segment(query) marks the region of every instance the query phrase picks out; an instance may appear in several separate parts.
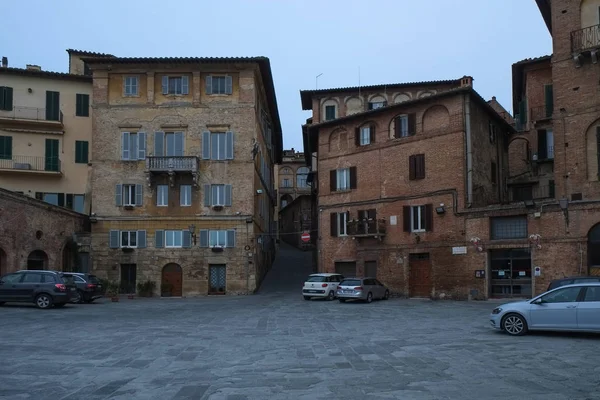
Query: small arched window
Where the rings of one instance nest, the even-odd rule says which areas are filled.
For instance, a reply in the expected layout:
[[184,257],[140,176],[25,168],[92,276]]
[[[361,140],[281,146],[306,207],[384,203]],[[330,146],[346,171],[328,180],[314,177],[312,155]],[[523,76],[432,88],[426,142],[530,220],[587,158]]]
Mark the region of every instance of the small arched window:
[[297,170],[297,174],[296,178],[297,182],[297,187],[300,188],[305,188],[309,187],[307,180],[309,169],[306,167],[302,167]]

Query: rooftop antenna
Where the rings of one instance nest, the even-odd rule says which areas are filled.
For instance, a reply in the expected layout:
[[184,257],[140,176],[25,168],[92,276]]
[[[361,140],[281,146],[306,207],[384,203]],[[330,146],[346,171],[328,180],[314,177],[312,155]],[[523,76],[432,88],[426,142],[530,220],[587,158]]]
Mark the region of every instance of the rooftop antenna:
[[318,74],[315,78],[315,90],[319,89],[318,88],[318,78],[324,74],[322,73]]

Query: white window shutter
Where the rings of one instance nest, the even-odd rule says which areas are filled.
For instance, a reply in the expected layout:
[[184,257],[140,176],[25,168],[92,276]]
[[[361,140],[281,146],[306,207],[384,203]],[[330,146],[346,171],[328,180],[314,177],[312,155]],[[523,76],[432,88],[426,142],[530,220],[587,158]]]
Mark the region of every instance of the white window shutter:
[[146,136],[145,132],[138,132],[138,159],[143,160],[146,158]]
[[129,146],[130,145],[129,138],[129,132],[122,132],[122,160],[129,160],[130,155]]
[[228,75],[225,77],[226,83],[226,94],[232,94],[232,76]]
[[162,93],[164,94],[168,94],[169,77],[167,76],[163,76],[162,79]]

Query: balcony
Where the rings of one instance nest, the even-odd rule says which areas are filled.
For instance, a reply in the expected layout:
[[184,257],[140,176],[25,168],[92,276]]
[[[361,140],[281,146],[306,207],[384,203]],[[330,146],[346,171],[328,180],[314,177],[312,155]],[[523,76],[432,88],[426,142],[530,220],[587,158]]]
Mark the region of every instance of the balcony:
[[[174,176],[177,174],[192,174],[194,181],[194,186],[198,186],[199,159],[195,156],[164,156],[160,157],[146,157],[146,172],[149,178],[154,174],[168,174],[170,185],[174,187]],[[152,184],[151,179],[147,179],[150,186]]]
[[4,158],[0,155],[0,173],[13,173],[34,174],[41,175],[62,176],[60,159],[53,157],[25,156],[13,155],[12,156]]
[[548,120],[552,118],[553,111],[549,105],[540,105],[542,106],[532,107],[530,111],[531,120],[533,123],[537,123]]
[[573,55],[578,55],[585,52],[600,48],[600,24],[592,26],[574,31],[571,32],[571,47]]
[[58,114],[53,116],[49,115],[48,116],[45,108],[24,107],[17,106],[12,108],[10,111],[0,110],[0,120],[3,125],[11,125],[15,126],[20,125],[32,125],[63,129],[63,114],[60,110]]
[[551,199],[555,197],[555,186],[552,180],[550,184],[541,186],[539,185],[516,185],[510,188],[509,193],[509,202],[522,202],[534,200]]
[[381,240],[386,233],[386,219],[368,218],[370,219],[361,219],[351,220],[347,222],[347,235],[354,237],[372,237]]

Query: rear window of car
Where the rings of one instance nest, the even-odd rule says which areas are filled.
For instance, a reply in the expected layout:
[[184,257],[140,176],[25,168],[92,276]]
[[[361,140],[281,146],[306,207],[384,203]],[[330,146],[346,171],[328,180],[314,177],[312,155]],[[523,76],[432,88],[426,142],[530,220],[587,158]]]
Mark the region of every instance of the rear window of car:
[[100,282],[98,278],[94,275],[89,275],[88,278],[89,283],[95,284],[99,284]]
[[359,280],[343,280],[340,284],[340,286],[359,286],[361,285],[361,281]]
[[62,275],[62,278],[65,284],[73,284],[75,283],[73,275]]
[[56,278],[54,274],[44,274],[44,282],[47,283],[56,283]]
[[325,282],[327,278],[328,277],[320,276],[312,276],[308,278],[307,282]]

